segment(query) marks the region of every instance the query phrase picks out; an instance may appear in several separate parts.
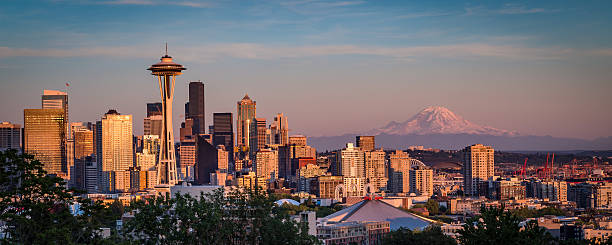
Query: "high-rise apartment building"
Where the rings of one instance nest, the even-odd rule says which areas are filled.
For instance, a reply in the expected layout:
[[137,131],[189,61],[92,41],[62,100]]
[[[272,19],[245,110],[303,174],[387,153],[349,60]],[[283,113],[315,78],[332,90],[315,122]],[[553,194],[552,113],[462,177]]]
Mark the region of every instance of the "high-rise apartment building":
[[49,174],[53,174],[64,177],[67,173],[67,155],[66,146],[67,142],[65,113],[65,109],[24,109],[24,140],[23,144],[24,152],[32,155],[43,164],[43,168]]
[[186,115],[187,118],[192,118],[194,121],[194,129],[193,127],[194,134],[205,134],[206,125],[205,118],[205,85],[200,81],[194,82],[189,82],[189,101],[188,112]]
[[59,91],[53,90],[44,90],[42,97],[42,109],[62,109],[64,113],[65,127],[66,132],[65,133],[67,139],[70,138],[69,127],[68,100],[68,96],[66,92]]
[[269,149],[262,149],[257,152],[254,160],[253,167],[255,170],[257,177],[263,177],[270,180],[274,180],[278,178],[278,151],[273,150]]
[[17,124],[13,124],[9,122],[2,122],[0,125],[0,150],[12,149],[19,150],[21,147],[20,140],[21,142],[21,125]]
[[122,115],[114,110],[109,110],[103,117],[101,121],[102,140],[101,165],[101,184],[102,190],[106,192],[121,191],[128,191],[130,188],[129,174],[127,174],[128,179],[125,179],[125,171],[129,172],[129,168],[133,166],[133,146],[132,115]]
[[162,115],[162,104],[161,102],[157,102],[155,103],[147,103],[147,112],[146,117],[150,117],[156,115]]
[[280,145],[285,145],[289,144],[289,130],[287,118],[283,113],[279,113],[275,116],[274,120],[270,126],[271,134],[271,144]]
[[409,176],[410,172],[410,156],[404,151],[397,150],[389,155],[389,161],[389,189],[394,193],[406,193],[410,191],[410,180]]
[[427,167],[423,166],[416,166],[412,168],[411,167],[409,176],[410,178],[410,192],[415,194],[420,195],[428,196],[433,195],[433,170]]
[[266,124],[266,118],[254,118],[249,128],[250,128],[249,137],[250,141],[249,146],[249,151],[252,158],[255,155],[257,151],[265,148],[266,142],[266,131],[267,133]]
[[251,100],[247,93],[243,98],[243,99],[237,102],[237,118],[236,143],[239,147],[241,151],[245,151],[249,148],[250,140],[249,135],[251,122],[255,119],[256,115],[256,101]]
[[375,149],[375,136],[356,136],[356,146],[360,148],[364,151],[371,151]]
[[[219,145],[223,145],[228,153],[228,160],[230,164],[234,162],[234,137],[233,132],[232,113],[213,113],[213,145],[217,146]],[[230,166],[230,170],[234,170],[232,166]]]
[[361,178],[365,177],[364,155],[363,151],[359,148],[355,147],[352,143],[348,143],[345,149],[337,152],[337,157],[339,172],[342,176],[347,177],[357,177]]
[[374,188],[376,192],[383,190],[386,190],[388,181],[387,174],[387,170],[385,162],[385,152],[381,149],[373,151],[368,151],[364,152],[365,170],[365,175],[366,183],[371,184]]
[[481,184],[480,183],[485,181],[494,175],[494,149],[490,146],[485,146],[481,144],[476,144],[467,147],[462,150],[463,165],[464,187],[464,193],[471,196],[478,195]]

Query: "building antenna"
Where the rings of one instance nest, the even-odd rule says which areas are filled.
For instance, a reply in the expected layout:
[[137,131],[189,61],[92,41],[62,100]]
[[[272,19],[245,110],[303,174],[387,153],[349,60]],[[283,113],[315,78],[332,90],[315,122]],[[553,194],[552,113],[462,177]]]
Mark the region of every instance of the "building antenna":
[[168,53],[168,46],[166,41],[165,46],[165,54],[167,57]]

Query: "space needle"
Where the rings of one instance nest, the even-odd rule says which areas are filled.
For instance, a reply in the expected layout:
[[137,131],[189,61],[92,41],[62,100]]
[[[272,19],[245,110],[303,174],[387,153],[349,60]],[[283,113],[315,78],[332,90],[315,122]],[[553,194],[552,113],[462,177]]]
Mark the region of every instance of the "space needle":
[[161,61],[152,65],[146,70],[150,70],[152,75],[156,76],[158,79],[160,90],[162,105],[162,121],[161,142],[159,154],[159,162],[157,168],[157,183],[159,187],[176,185],[178,182],[175,156],[172,120],[172,105],[174,93],[174,88],[176,76],[181,75],[183,70],[187,70],[183,66],[174,62],[171,56],[168,55],[166,42],[166,51],[165,55],[161,57]]

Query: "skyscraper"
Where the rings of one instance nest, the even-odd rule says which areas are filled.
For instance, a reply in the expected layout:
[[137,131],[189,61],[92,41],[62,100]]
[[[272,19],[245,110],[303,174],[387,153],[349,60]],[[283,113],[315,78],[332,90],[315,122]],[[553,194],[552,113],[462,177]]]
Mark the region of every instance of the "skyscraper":
[[[225,149],[228,153],[228,160],[231,164],[233,162],[234,148],[233,130],[232,119],[232,113],[213,113],[213,145],[216,146],[220,145],[224,145]],[[232,166],[230,166],[230,170],[234,170]]]
[[53,90],[44,90],[42,97],[42,109],[62,109],[64,112],[64,116],[66,131],[66,139],[70,138],[69,129],[68,105],[68,96],[66,92],[59,91]]
[[272,140],[271,144],[283,145],[287,145],[289,142],[289,129],[288,124],[287,117],[284,116],[283,113],[278,113],[275,117],[273,122],[270,127],[273,141]]
[[255,156],[257,151],[265,148],[266,142],[266,131],[267,133],[266,124],[266,118],[254,118],[249,128],[250,129],[249,134],[249,141],[250,139],[249,148],[251,157]]
[[144,135],[157,135],[160,139],[162,135],[163,120],[163,116],[161,115],[152,115],[152,116],[144,118],[143,121]]
[[410,172],[410,156],[404,151],[397,150],[391,154],[389,158],[389,178],[390,190],[394,193],[404,193],[409,192],[410,188],[410,180],[409,176]]
[[189,82],[189,101],[188,112],[186,115],[186,117],[194,119],[194,134],[205,134],[206,125],[205,120],[205,85],[200,81],[195,82]]
[[242,149],[239,150],[244,151],[248,149],[250,142],[249,135],[250,131],[249,127],[256,116],[256,101],[251,100],[247,93],[241,101],[237,101],[237,140],[236,144]]
[[411,168],[409,176],[410,178],[410,192],[420,195],[428,196],[433,195],[433,170],[427,167],[418,165]]
[[87,189],[86,182],[86,168],[88,161],[88,156],[91,162],[91,157],[94,153],[94,148],[93,131],[85,128],[78,128],[73,131],[74,139],[74,173],[71,177],[74,184],[76,188],[84,190]]
[[387,171],[385,161],[385,152],[381,149],[373,151],[368,151],[364,152],[365,170],[365,174],[366,182],[370,184],[374,187],[376,192],[381,190],[386,189],[388,180],[387,175]]
[[150,117],[156,115],[162,115],[162,104],[161,102],[157,102],[155,103],[147,103],[147,112],[146,117]]
[[364,154],[362,150],[358,148],[354,147],[353,143],[348,143],[345,149],[337,152],[338,166],[340,167],[339,171],[343,177],[354,177],[361,178],[365,177]]
[[109,110],[104,116],[101,121],[102,140],[102,144],[101,165],[101,179],[102,190],[107,192],[120,191],[128,191],[130,180],[125,178],[125,171],[129,171],[129,168],[133,166],[133,146],[132,115],[120,115],[116,110]]
[[157,177],[159,184],[172,186],[176,184],[178,180],[177,175],[174,147],[174,142],[172,122],[172,103],[174,95],[174,88],[176,76],[181,75],[183,71],[187,69],[181,65],[173,62],[172,57],[168,56],[166,47],[166,54],[161,58],[161,62],[154,64],[146,70],[151,70],[151,74],[157,77],[160,89],[160,93],[162,101],[162,114],[163,118],[160,153],[160,158],[157,170],[158,172]]
[[481,144],[476,144],[467,147],[462,150],[463,164],[464,186],[464,195],[478,195],[480,192],[480,183],[486,180],[494,175],[494,149],[490,146],[485,146]]
[[65,110],[61,109],[24,109],[24,152],[32,155],[43,164],[43,167],[48,174],[53,174],[64,177],[67,173],[66,130]]
[[356,146],[360,148],[364,151],[371,151],[375,149],[375,136],[356,136]]
[[21,147],[20,140],[21,142],[21,125],[17,124],[12,124],[8,122],[2,122],[0,125],[0,150],[12,149],[19,150]]
[[257,152],[254,161],[253,167],[255,170],[257,177],[263,177],[270,180],[278,179],[278,152],[274,150],[268,149],[262,149]]

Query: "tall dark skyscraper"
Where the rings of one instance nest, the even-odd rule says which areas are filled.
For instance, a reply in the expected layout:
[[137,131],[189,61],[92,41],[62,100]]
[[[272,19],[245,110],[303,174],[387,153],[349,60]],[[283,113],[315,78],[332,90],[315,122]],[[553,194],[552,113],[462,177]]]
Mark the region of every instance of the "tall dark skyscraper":
[[157,102],[155,103],[147,103],[147,112],[146,117],[150,117],[156,115],[162,115],[162,104],[161,102]]
[[233,157],[234,147],[233,136],[232,113],[213,113],[213,144],[216,148],[217,145],[224,145],[226,150],[229,152],[229,162],[233,162]]
[[205,116],[205,93],[204,84],[199,81],[195,82],[189,82],[189,96],[188,117],[194,119],[194,134],[204,134],[206,129]]

